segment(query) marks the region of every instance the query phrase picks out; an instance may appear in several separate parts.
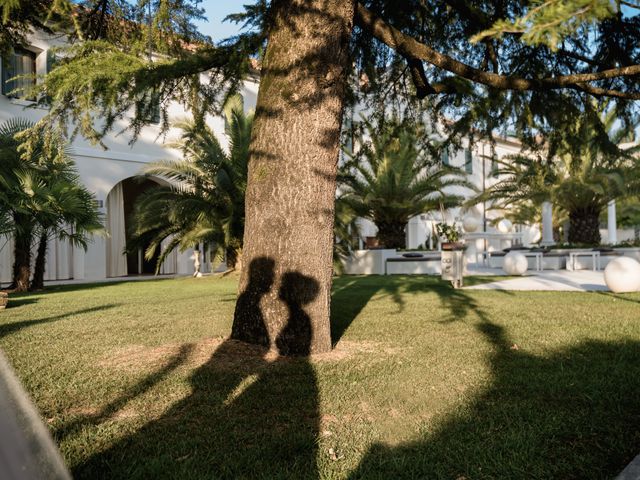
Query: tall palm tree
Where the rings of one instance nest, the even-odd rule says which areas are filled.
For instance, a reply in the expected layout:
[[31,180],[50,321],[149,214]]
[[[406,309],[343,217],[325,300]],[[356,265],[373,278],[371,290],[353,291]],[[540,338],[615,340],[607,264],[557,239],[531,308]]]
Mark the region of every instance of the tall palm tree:
[[378,229],[378,237],[381,243],[388,248],[404,248],[406,243],[405,228],[410,218],[421,213],[442,208],[460,206],[463,196],[451,193],[451,187],[473,188],[459,169],[444,166],[435,161],[428,151],[419,147],[417,128],[407,124],[391,122],[380,129],[365,121],[365,134],[360,137],[360,150],[342,165],[340,170],[338,202],[344,203],[359,216],[373,221]]
[[3,216],[8,224],[4,234],[13,234],[14,244],[14,252],[11,289],[22,291],[28,290],[30,275],[32,236],[35,225],[35,220],[31,212],[39,210],[41,206],[37,203],[38,197],[32,194],[27,185],[30,174],[37,165],[36,159],[32,157],[23,158],[19,150],[20,142],[15,136],[33,127],[32,123],[23,119],[11,119],[0,125],[0,186],[3,193],[0,199]]
[[157,272],[168,254],[177,247],[183,251],[199,243],[210,243],[214,245],[213,255],[226,258],[229,269],[235,269],[239,261],[244,231],[244,203],[247,180],[249,149],[253,113],[245,114],[239,97],[233,97],[225,108],[226,124],[226,133],[229,145],[228,152],[223,148],[211,130],[205,125],[189,122],[178,124],[182,131],[181,139],[173,146],[183,152],[184,160],[165,160],[151,163],[142,170],[144,174],[164,177],[173,183],[168,186],[158,186],[141,195],[135,207],[132,246],[148,245],[144,255],[151,260],[160,248],[156,268]]
[[45,264],[49,238],[56,238],[67,241],[72,245],[86,250],[90,236],[104,234],[103,218],[96,204],[95,196],[81,184],[73,163],[69,158],[66,162],[58,162],[48,165],[44,172],[46,176],[42,184],[43,191],[41,193],[43,209],[36,213],[36,227],[35,232],[38,237],[38,246],[30,289],[39,290],[44,287]]
[[553,157],[547,151],[548,157],[517,155],[501,161],[497,174],[504,178],[471,202],[491,201],[493,209],[512,210],[517,213],[539,209],[542,202],[551,201],[569,221],[569,243],[596,245],[601,241],[599,230],[601,214],[611,200],[623,198],[640,192],[640,160],[636,155],[640,149],[638,145],[622,146],[625,141],[632,140],[633,124],[620,127],[614,109],[608,109],[606,103],[591,105],[586,114],[577,119],[557,146]]

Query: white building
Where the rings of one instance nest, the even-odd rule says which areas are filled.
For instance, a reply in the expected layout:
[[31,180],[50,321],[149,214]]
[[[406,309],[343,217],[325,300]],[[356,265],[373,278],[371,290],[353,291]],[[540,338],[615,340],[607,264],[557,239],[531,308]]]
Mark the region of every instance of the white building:
[[[105,217],[110,236],[106,238],[94,238],[87,251],[72,247],[66,242],[51,239],[48,251],[45,280],[81,279],[86,281],[140,274],[153,273],[155,266],[143,259],[141,252],[127,256],[122,253],[126,244],[127,217],[138,194],[161,180],[152,178],[141,183],[132,179],[138,175],[145,164],[155,160],[180,157],[178,152],[165,148],[164,144],[179,139],[179,131],[172,129],[160,137],[160,125],[150,125],[143,128],[139,138],[133,145],[128,144],[131,138],[128,134],[116,135],[126,123],[122,122],[104,140],[108,150],[93,145],[81,138],[76,138],[71,145],[72,152],[81,180],[88,189],[94,193]],[[51,62],[50,48],[62,46],[61,37],[52,37],[39,31],[29,37],[29,47],[24,50],[17,50],[9,62],[9,69],[0,65],[3,88],[0,97],[0,123],[15,117],[36,121],[46,113],[40,108],[33,108],[33,102],[9,97],[8,93],[16,87],[15,83],[5,81],[19,74],[45,74]],[[162,274],[192,274],[193,268],[192,251],[180,254],[176,252],[163,265]],[[5,283],[11,279],[13,245],[10,238],[0,237],[0,282]],[[246,81],[242,92],[247,108],[253,108],[256,102],[258,86],[257,81]],[[207,123],[225,146],[223,117],[210,117]],[[172,104],[167,111],[171,119],[183,119],[189,115],[179,104]]]

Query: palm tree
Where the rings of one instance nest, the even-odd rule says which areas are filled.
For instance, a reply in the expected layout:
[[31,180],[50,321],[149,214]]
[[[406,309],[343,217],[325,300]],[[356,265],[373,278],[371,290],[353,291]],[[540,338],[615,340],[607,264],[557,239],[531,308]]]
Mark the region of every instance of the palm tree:
[[[0,125],[0,184],[2,191],[0,198],[0,217],[4,226],[2,234],[14,236],[14,262],[11,289],[22,291],[29,289],[33,240],[35,235],[40,237],[33,286],[42,289],[47,241],[50,235],[68,239],[75,245],[86,247],[87,236],[101,229],[100,218],[93,195],[81,185],[63,139],[47,137],[45,132],[35,131],[33,123],[20,119],[12,119]],[[38,140],[23,151],[20,134],[38,135]]]
[[340,195],[336,199],[334,218],[334,234],[335,238],[333,252],[334,270],[341,273],[344,269],[344,260],[349,257],[352,251],[357,248],[358,243],[357,239],[359,236],[359,227],[357,222],[358,216],[348,203]]
[[31,194],[27,186],[30,175],[37,163],[33,157],[22,158],[19,148],[21,143],[15,136],[33,127],[31,122],[21,119],[11,119],[0,125],[0,182],[3,194],[1,198],[3,216],[8,224],[5,233],[14,235],[14,261],[12,275],[12,282],[9,288],[19,291],[28,291],[30,274],[32,233],[35,227],[35,220],[31,212],[36,211],[41,208],[37,203],[37,197]]
[[102,216],[96,205],[95,196],[81,184],[72,162],[69,158],[66,162],[49,165],[45,171],[47,181],[42,182],[45,190],[41,194],[44,209],[36,214],[38,242],[38,247],[30,290],[41,290],[44,286],[45,263],[49,238],[53,237],[70,242],[72,246],[81,247],[86,250],[90,236],[105,234]]
[[473,188],[466,180],[460,170],[441,165],[425,150],[418,146],[419,130],[406,124],[392,122],[380,128],[375,128],[372,124],[365,122],[366,136],[360,138],[361,147],[357,154],[352,156],[340,169],[338,202],[347,204],[358,216],[369,219],[377,225],[380,242],[387,248],[404,248],[406,242],[405,227],[411,217],[428,211],[459,206],[463,196],[450,193],[450,187],[462,187]]
[[472,202],[491,201],[493,209],[510,210],[516,214],[539,209],[543,201],[551,201],[569,221],[569,243],[596,245],[601,241],[599,230],[601,213],[610,201],[640,192],[640,160],[633,155],[639,151],[638,145],[625,148],[619,146],[626,140],[632,139],[633,125],[619,128],[614,109],[607,109],[607,103],[598,105],[593,105],[592,115],[586,114],[575,121],[556,149],[556,155],[545,158],[540,155],[536,157],[520,155],[500,161],[500,167],[497,172],[503,178],[484,193],[475,198]]
[[151,163],[142,170],[144,174],[165,177],[173,182],[168,186],[159,186],[141,195],[136,205],[134,215],[134,231],[131,244],[133,248],[146,244],[145,257],[151,260],[160,248],[156,268],[157,272],[168,254],[177,247],[182,251],[202,242],[214,244],[213,254],[220,258],[225,256],[229,269],[235,269],[239,261],[244,231],[244,202],[246,190],[250,139],[253,113],[245,114],[239,97],[233,97],[224,110],[227,121],[226,132],[229,143],[228,151],[224,150],[213,133],[207,126],[185,121],[177,126],[182,130],[181,140],[172,146],[182,151],[185,160],[165,160]]

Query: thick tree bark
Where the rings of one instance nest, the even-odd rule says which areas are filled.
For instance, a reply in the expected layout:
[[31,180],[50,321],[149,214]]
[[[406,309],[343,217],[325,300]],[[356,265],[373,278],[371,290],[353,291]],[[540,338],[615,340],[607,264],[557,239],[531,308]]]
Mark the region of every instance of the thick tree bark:
[[387,248],[394,249],[401,249],[406,247],[406,235],[405,230],[407,223],[405,222],[401,223],[397,222],[392,223],[388,222],[376,221],[375,223],[378,228],[377,238],[379,239],[381,245]]
[[46,232],[43,232],[40,236],[36,258],[34,266],[34,272],[30,290],[35,291],[44,289],[44,278],[48,238]]
[[349,63],[348,44],[351,35],[354,7],[354,0],[275,0],[272,4],[272,23],[264,61],[253,129],[246,201],[246,219],[242,259],[243,267],[231,338],[278,348],[282,354],[303,355],[331,350],[329,311],[331,288],[333,229],[336,177],[342,114]]
[[568,239],[570,243],[575,243],[591,245],[599,245],[601,240],[599,228],[600,226],[600,216],[601,210],[596,206],[591,206],[571,211],[569,215],[570,222]]
[[12,283],[9,288],[17,292],[23,292],[27,291],[29,287],[31,255],[32,227],[30,223],[30,219],[21,215],[17,214],[14,217],[14,223],[19,227],[14,236],[14,260],[12,278]]

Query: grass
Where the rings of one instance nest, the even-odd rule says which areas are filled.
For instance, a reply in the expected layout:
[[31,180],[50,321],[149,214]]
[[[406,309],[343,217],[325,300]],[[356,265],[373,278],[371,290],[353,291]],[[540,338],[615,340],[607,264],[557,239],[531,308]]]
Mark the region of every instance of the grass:
[[335,350],[308,360],[276,358],[224,339],[230,330],[236,291],[236,278],[184,279],[53,288],[44,293],[12,296],[11,307],[0,313],[0,343],[47,422],[71,470],[76,478],[468,478],[613,478],[638,452],[640,437],[640,294],[473,291],[454,290],[433,277],[369,277],[342,277],[335,281],[332,311]]

